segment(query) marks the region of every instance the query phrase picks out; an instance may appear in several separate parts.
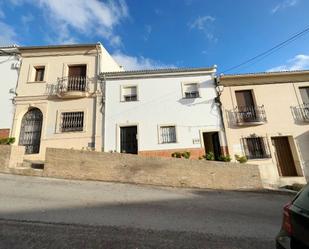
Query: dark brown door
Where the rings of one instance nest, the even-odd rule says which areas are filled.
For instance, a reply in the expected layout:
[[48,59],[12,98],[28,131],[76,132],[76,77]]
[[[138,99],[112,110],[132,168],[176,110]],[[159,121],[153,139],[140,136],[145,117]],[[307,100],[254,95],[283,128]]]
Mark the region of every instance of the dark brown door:
[[297,176],[296,168],[288,139],[288,137],[272,137],[271,139],[273,144],[275,148],[275,150],[277,161],[279,172],[281,176]]
[[86,65],[78,65],[76,66],[69,66],[69,70],[68,75],[70,77],[76,76],[74,77],[80,76],[85,77],[86,75]]
[[235,93],[236,95],[236,99],[238,107],[250,107],[254,106],[254,103],[252,95],[252,91],[250,90],[244,90],[240,91],[236,91]]
[[86,87],[86,65],[77,65],[75,66],[69,66],[68,79],[68,91],[85,91]]
[[137,126],[131,126],[127,127],[121,127],[120,129],[120,133],[121,153],[125,153],[136,154],[138,153],[137,132]]

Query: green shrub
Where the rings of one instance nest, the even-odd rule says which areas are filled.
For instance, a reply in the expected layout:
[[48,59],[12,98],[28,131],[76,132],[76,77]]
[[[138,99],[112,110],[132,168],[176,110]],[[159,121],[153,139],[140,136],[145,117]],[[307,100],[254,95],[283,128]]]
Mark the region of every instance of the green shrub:
[[4,138],[0,139],[0,144],[5,145],[9,145],[14,143],[15,142],[15,138],[13,137],[7,137],[9,138]]
[[182,153],[182,157],[187,158],[185,159],[189,159],[191,155],[191,153],[187,151],[186,151]]
[[240,163],[246,163],[248,160],[246,156],[235,155],[235,159]]
[[206,160],[211,160],[211,161],[215,160],[215,158],[214,153],[210,151],[211,152],[206,153],[206,157],[205,155]]
[[182,157],[182,153],[178,152],[175,152],[170,155],[174,158],[181,158]]
[[175,152],[170,155],[174,158],[184,158],[189,159],[191,155],[192,154],[188,151],[184,151],[186,152]]
[[230,162],[231,160],[231,159],[230,155],[220,155],[219,160],[220,161],[226,162]]

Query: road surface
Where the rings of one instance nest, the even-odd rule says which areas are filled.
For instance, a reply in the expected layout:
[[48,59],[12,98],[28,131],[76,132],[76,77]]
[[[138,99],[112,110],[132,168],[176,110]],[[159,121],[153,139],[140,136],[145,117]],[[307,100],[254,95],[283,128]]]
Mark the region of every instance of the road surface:
[[129,248],[207,248],[211,249],[222,248],[236,249],[249,248],[274,248],[274,238],[280,227],[281,221],[282,206],[291,199],[293,195],[266,192],[215,191],[207,190],[167,188],[161,187],[87,181],[75,181],[0,174],[0,248]]

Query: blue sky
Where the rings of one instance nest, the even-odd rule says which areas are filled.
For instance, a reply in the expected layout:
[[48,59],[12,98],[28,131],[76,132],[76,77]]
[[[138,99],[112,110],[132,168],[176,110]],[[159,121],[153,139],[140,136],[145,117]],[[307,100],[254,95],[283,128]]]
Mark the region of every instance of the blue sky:
[[[100,41],[115,58],[121,64],[127,69],[135,69],[173,67],[205,67],[217,64],[219,72],[236,65],[270,48],[302,30],[309,25],[309,0],[153,0],[116,0],[112,1],[90,0],[0,0],[0,44],[38,45],[72,43],[93,43]],[[274,70],[288,70],[309,69],[309,33],[266,58],[254,64],[236,69],[228,73],[241,73]]]

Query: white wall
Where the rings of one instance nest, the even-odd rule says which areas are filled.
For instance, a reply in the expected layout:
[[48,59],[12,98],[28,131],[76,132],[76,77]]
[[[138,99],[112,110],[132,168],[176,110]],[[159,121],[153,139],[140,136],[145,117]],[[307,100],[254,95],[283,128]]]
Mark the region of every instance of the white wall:
[[[138,151],[157,150],[184,148],[202,148],[201,131],[219,131],[221,122],[218,108],[214,101],[216,94],[213,78],[210,74],[204,76],[186,76],[176,77],[127,79],[119,80],[107,80],[106,87],[105,144],[104,150],[107,151],[115,150],[120,152],[119,125],[138,125]],[[163,144],[159,143],[159,138],[158,125],[176,125],[177,143],[169,144]],[[182,92],[182,82],[188,83],[191,82],[200,82],[199,90],[200,94],[200,98],[192,99],[184,99]],[[138,101],[132,102],[121,102],[121,85],[137,85],[138,89]],[[193,139],[200,139],[201,144],[193,144]]]
[[14,111],[14,107],[11,99],[15,96],[11,94],[9,92],[10,87],[11,88],[15,88],[17,81],[18,74],[18,70],[12,68],[12,64],[18,62],[18,58],[15,56],[6,56],[0,55],[0,76],[1,74],[0,81],[0,112],[1,116],[0,121],[0,129],[3,128],[11,128]]

